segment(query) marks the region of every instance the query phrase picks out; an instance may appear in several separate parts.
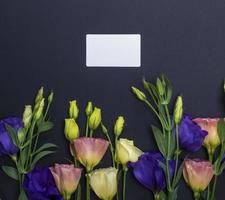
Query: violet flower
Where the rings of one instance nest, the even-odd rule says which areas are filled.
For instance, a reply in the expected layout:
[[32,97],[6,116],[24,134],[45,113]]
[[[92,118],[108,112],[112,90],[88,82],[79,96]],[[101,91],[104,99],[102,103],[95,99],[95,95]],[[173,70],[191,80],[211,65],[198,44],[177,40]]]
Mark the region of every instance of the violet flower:
[[[165,189],[166,185],[166,180],[164,172],[162,168],[161,167],[159,162],[161,162],[165,163],[165,160],[160,152],[146,152],[140,156],[137,162],[131,163],[128,164],[128,167],[133,169],[133,173],[136,179],[143,185],[147,188],[151,190],[155,195],[164,189]],[[170,177],[172,177],[174,173],[175,165],[175,161],[171,159],[170,164],[170,170],[169,168],[170,173]]]
[[19,129],[23,127],[23,124],[21,119],[14,117],[10,117],[2,120],[0,120],[0,155],[15,155],[18,151],[18,149],[14,144],[10,136],[7,131],[6,126],[6,124],[12,127],[17,134],[19,130]]
[[58,190],[56,185],[52,174],[49,168],[47,167],[36,167],[33,171],[29,172],[25,177],[23,187],[27,196],[29,200],[63,200],[63,199]]
[[[186,115],[184,115],[179,125],[179,129],[178,127],[179,133],[179,143],[180,149],[184,150],[188,152],[195,152],[199,150],[203,144],[204,140],[207,135],[207,132],[201,129],[201,127],[196,124],[191,118],[190,116]],[[173,131],[175,135],[175,130],[173,130]]]

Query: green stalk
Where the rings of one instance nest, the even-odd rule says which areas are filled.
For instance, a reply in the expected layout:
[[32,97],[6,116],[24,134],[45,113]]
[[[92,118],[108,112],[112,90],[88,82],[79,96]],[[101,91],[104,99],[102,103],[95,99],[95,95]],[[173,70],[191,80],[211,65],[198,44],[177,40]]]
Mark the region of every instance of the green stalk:
[[94,136],[93,135],[93,130],[91,128],[90,133],[90,137]]
[[[211,192],[210,186],[210,182],[207,188],[207,198],[205,199],[210,200],[210,196],[211,196],[210,192]],[[213,159],[213,156],[211,152],[209,150],[208,152],[208,158],[211,163],[212,163]]]
[[[171,199],[172,191],[171,186],[171,182],[169,170],[169,162],[170,158],[169,156],[170,152],[171,140],[171,131],[169,131],[168,130],[167,135],[167,152],[166,165],[167,181],[167,186],[169,195],[169,199]],[[169,128],[169,130],[171,130],[172,129],[171,124],[171,119],[169,113],[168,107],[166,104],[164,107],[166,112]]]
[[112,160],[112,164],[114,168],[115,166],[115,160],[114,153],[114,149],[111,138],[110,137],[107,131],[106,136],[109,142],[110,149]]
[[214,200],[215,198],[214,199],[215,195],[215,192],[217,180],[217,175],[215,175],[214,180],[213,187],[210,200]]
[[32,144],[34,129],[36,121],[33,120],[31,126],[30,130],[29,131],[29,137],[28,141],[29,141],[28,153],[27,156],[28,154],[27,160],[26,167],[28,167],[32,160],[31,149],[32,151],[31,147],[32,149]]
[[123,167],[123,196],[122,200],[125,200],[126,198],[126,182],[127,172],[127,168],[125,167]]
[[[75,200],[81,200],[81,186],[79,182],[78,187],[75,193]],[[79,163],[78,163],[76,158],[74,154],[74,163],[75,167],[79,167]]]
[[195,200],[199,200],[200,198],[200,193],[198,192],[194,192],[194,198]]
[[88,174],[87,172],[86,179],[86,200],[90,200],[90,187]]
[[179,129],[178,131],[179,128],[177,124],[176,125],[176,148],[175,161],[176,159],[175,170],[173,179],[173,183],[172,186],[175,187],[175,182],[177,174],[178,167],[179,155]]
[[86,123],[86,129],[85,134],[86,132],[85,136],[88,137],[89,125],[88,126],[89,117],[88,115]]

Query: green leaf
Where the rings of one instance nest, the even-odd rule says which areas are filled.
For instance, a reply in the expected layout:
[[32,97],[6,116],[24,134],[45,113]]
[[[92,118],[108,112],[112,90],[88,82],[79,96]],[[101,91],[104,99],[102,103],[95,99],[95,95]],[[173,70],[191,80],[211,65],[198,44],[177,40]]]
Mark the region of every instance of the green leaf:
[[170,149],[168,157],[170,158],[174,155],[176,147],[176,137],[172,134],[171,133],[170,142],[170,146],[169,151]]
[[219,172],[219,174],[217,175],[219,175],[224,171],[225,167],[225,163],[224,161],[221,165]]
[[10,166],[2,166],[2,169],[5,173],[7,175],[13,179],[16,180],[18,180],[18,173],[16,169]]
[[18,196],[18,200],[28,200],[28,199],[23,189],[20,193],[19,198]]
[[7,124],[5,125],[7,132],[11,138],[15,146],[16,145],[18,148],[20,146],[18,138],[16,133],[12,127],[9,125]]
[[156,127],[153,125],[152,124],[152,128],[155,139],[158,147],[160,151],[163,155],[165,158],[166,152],[165,143],[165,139],[163,134],[160,129]]
[[174,187],[177,185],[181,178],[183,171],[184,161],[183,161],[179,168],[177,172],[177,174],[175,178],[175,180],[173,184],[173,188]]
[[20,151],[19,161],[18,162],[21,169],[21,173],[24,173],[25,171],[25,164],[28,158],[27,153],[28,150],[26,149],[24,149]]
[[225,141],[225,123],[224,119],[220,119],[217,125],[217,129],[218,133],[221,143],[224,143]]
[[46,143],[44,144],[33,153],[33,155],[34,155],[44,150],[51,148],[57,148],[57,145],[56,145],[52,143]]
[[56,152],[54,151],[41,151],[40,153],[36,154],[36,155],[33,160],[31,164],[31,168],[28,170],[32,170],[38,161],[42,158],[50,154],[52,154]]
[[41,122],[38,126],[38,133],[41,133],[46,132],[53,128],[54,124],[52,122],[48,121],[44,122]]
[[166,200],[166,194],[162,191],[157,195],[159,195],[159,199],[162,200]]

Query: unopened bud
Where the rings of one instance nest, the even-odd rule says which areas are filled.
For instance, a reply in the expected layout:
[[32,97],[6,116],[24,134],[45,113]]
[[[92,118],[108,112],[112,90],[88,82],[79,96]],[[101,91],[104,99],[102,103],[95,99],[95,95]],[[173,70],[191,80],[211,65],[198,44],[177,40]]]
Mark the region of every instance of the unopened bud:
[[146,97],[144,93],[138,89],[134,87],[131,87],[133,92],[137,97],[139,100],[144,101],[146,100]]
[[73,141],[77,138],[79,137],[79,128],[77,124],[73,118],[71,119],[65,119],[65,125],[64,132],[65,136],[68,140],[72,142]]
[[123,130],[124,124],[125,121],[123,116],[119,116],[116,121],[114,127],[114,134],[118,137],[119,137]]
[[48,103],[51,104],[53,100],[54,94],[52,90],[48,97]]
[[99,125],[101,122],[101,109],[100,109],[96,107],[95,106],[94,110],[90,116],[88,125],[89,123],[89,127],[92,131],[93,130],[97,129]]
[[38,104],[43,98],[44,89],[42,86],[38,91],[38,92],[35,99],[35,104]]
[[43,113],[45,103],[45,99],[43,98],[40,102],[38,106],[36,112],[35,110],[34,118],[36,121],[40,118]]
[[32,117],[32,106],[30,105],[26,105],[24,109],[23,116],[23,123],[25,128],[29,127],[30,125],[30,124]]
[[157,90],[160,96],[163,96],[165,93],[165,87],[159,78],[157,78],[156,84]]
[[91,101],[89,101],[86,107],[86,110],[85,111],[87,116],[90,116],[93,110],[93,106]]
[[71,101],[70,100],[69,114],[70,118],[73,118],[75,121],[77,119],[79,112],[78,106],[77,105],[77,101],[75,100]]
[[174,120],[175,124],[179,124],[182,118],[183,114],[183,100],[181,96],[178,96],[175,104],[174,111]]

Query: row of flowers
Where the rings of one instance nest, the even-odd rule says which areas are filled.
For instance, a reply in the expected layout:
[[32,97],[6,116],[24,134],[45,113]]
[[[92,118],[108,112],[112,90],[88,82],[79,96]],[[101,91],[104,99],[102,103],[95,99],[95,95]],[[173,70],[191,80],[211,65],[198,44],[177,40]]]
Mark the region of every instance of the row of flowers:
[[[162,75],[153,83],[143,80],[143,85],[146,93],[132,86],[132,91],[139,100],[145,104],[156,116],[160,126],[152,125],[152,132],[157,145],[158,149],[145,152],[135,146],[133,141],[126,138],[120,138],[124,128],[125,120],[123,116],[118,116],[111,130],[107,128],[102,117],[101,109],[93,106],[92,102],[88,102],[85,110],[86,122],[85,130],[81,131],[76,119],[80,115],[76,100],[70,101],[68,116],[65,120],[64,134],[68,142],[72,161],[68,164],[58,164],[48,167],[39,166],[38,162],[44,157],[55,152],[57,146],[51,143],[39,144],[40,135],[53,128],[53,124],[49,119],[49,112],[53,99],[53,91],[48,95],[46,104],[43,87],[38,92],[33,105],[26,105],[21,119],[16,117],[7,118],[0,121],[0,155],[10,157],[15,166],[2,166],[2,170],[10,177],[18,181],[19,191],[18,200],[69,200],[73,197],[78,200],[85,196],[86,200],[90,200],[92,196],[91,189],[101,200],[126,199],[126,178],[128,171],[132,172],[137,181],[150,190],[156,200],[174,200],[179,199],[179,185],[182,175],[188,186],[192,189],[194,199],[214,200],[217,180],[218,176],[222,173],[225,167],[224,157],[225,149],[225,124],[224,119],[197,118],[193,119],[188,115],[183,113],[183,96],[178,96],[173,107],[172,96],[172,87],[168,79]],[[207,150],[208,160],[197,158],[187,158],[193,153],[199,151],[203,146]],[[111,157],[111,166],[104,168],[96,168],[108,151]],[[81,179],[83,173],[86,184],[86,194],[81,194]],[[101,130],[102,138],[96,137],[96,130]],[[122,194],[119,194],[120,189],[122,185]]]

